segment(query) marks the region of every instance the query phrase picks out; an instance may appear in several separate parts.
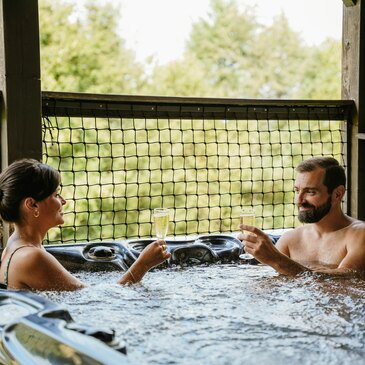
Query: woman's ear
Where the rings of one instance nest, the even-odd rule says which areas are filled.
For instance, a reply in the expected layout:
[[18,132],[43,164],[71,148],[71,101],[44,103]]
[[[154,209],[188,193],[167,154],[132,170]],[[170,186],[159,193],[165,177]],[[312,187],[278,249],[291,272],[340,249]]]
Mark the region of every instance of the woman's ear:
[[35,217],[37,218],[39,215],[39,208],[38,203],[34,198],[28,197],[24,199],[24,205],[25,211],[31,214]]

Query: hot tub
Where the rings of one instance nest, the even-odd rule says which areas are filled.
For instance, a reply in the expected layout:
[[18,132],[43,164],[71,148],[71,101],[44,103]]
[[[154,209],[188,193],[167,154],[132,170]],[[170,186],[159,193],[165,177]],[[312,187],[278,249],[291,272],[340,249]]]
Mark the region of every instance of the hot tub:
[[[129,287],[114,284],[120,276],[119,270],[102,269],[92,272],[81,270],[75,273],[80,279],[90,283],[90,287],[75,293],[45,293],[50,300],[66,305],[73,317],[82,322],[88,321],[96,326],[108,323],[116,330],[116,337],[126,342],[129,361],[143,365],[177,364],[181,365],[200,364],[220,365],[225,364],[268,364],[272,365],[313,364],[363,364],[365,356],[365,283],[363,277],[330,277],[307,273],[295,279],[279,275],[271,268],[263,265],[250,265],[238,259],[243,247],[231,237],[224,244],[225,236],[214,236],[215,244],[209,244],[207,236],[197,237],[196,242],[176,240],[168,243],[170,252],[176,255],[164,266],[148,273],[140,284]],[[150,240],[120,242],[120,255],[124,257],[123,264],[127,267]],[[215,252],[209,254],[207,247]],[[278,240],[275,234],[273,241]]]
[[[0,290],[0,309],[1,313],[0,328],[1,337],[0,342],[0,364],[12,364],[16,362],[22,364],[60,363],[77,364],[125,364],[130,363],[126,357],[126,348],[123,342],[116,340],[114,330],[97,327],[93,327],[94,315],[90,313],[85,325],[74,322],[69,312],[60,306],[42,296],[24,291]],[[143,240],[91,242],[63,245],[52,245],[46,246],[47,251],[54,255],[66,268],[74,272],[86,271],[117,271],[119,276],[132,265],[140,253],[153,239]],[[171,265],[215,263],[236,260],[242,249],[242,243],[232,236],[218,235],[208,235],[192,238],[167,240],[168,249],[172,255],[169,261],[159,267],[164,268]],[[104,301],[99,299],[99,305]],[[111,326],[114,321],[108,321]]]
[[[115,341],[125,344],[129,354],[123,360],[142,365],[163,364],[209,364],[213,365],[232,364],[311,364],[362,364],[365,357],[365,287],[364,277],[329,277],[307,273],[295,279],[279,275],[271,268],[263,265],[250,265],[238,259],[243,246],[231,236],[213,235],[210,242],[206,236],[168,241],[168,248],[172,254],[172,259],[167,263],[148,273],[140,284],[132,286],[123,286],[116,284],[121,272],[129,267],[149,240],[110,241],[46,247],[82,280],[90,284],[88,288],[74,292],[45,292],[41,295],[55,305],[62,305],[77,323],[84,323],[97,328],[106,326],[115,330]],[[105,365],[110,359],[104,356]]]

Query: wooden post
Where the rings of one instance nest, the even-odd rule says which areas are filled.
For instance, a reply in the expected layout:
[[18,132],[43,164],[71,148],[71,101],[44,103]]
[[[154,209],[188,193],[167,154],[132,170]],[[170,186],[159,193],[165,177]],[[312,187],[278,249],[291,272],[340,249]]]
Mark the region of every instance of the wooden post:
[[0,32],[1,37],[0,52],[0,86],[3,102],[1,124],[1,164],[2,168],[14,160],[23,157],[31,157],[40,159],[42,155],[41,112],[40,61],[39,42],[38,0],[0,0],[1,7]]
[[344,5],[347,6],[352,6],[356,5],[356,2],[358,1],[354,0],[343,0]]
[[[1,169],[5,168],[10,162],[23,157],[42,158],[41,107],[40,62],[38,8],[38,0],[0,0],[0,90],[2,95],[0,139],[1,143]],[[7,239],[7,233],[5,228],[3,240]]]
[[364,99],[365,83],[365,0],[358,0],[355,5],[350,7],[344,6],[343,27],[343,46],[342,83],[342,99],[354,99],[357,111],[353,121],[352,136],[350,136],[352,145],[351,152],[351,186],[347,187],[351,190],[351,215],[365,221],[365,164],[359,160],[365,155],[365,103]]

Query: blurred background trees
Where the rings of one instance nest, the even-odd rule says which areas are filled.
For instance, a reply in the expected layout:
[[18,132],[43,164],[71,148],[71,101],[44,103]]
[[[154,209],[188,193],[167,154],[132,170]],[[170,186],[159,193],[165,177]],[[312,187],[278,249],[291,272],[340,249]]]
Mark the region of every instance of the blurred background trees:
[[110,2],[101,4],[94,0],[87,1],[84,11],[81,15],[76,10],[76,0],[67,2],[56,0],[40,0],[40,33],[42,84],[42,90],[78,92],[182,96],[199,96],[249,98],[264,98],[339,99],[340,95],[341,42],[329,39],[318,46],[307,46],[298,33],[292,30],[284,14],[276,17],[271,25],[265,26],[258,22],[254,8],[240,9],[235,0],[212,0],[208,18],[201,18],[194,24],[183,55],[180,59],[161,65],[155,64],[153,58],[143,64],[137,61],[133,50],[127,48],[125,40],[118,30],[118,25],[123,9]]
[[125,48],[125,41],[117,34],[118,10],[110,4],[102,6],[93,1],[87,3],[85,9],[86,14],[81,19],[76,17],[74,5],[56,0],[41,0],[39,4],[40,12],[40,38],[41,60],[42,90],[56,91],[104,93],[131,93],[138,89],[143,84],[144,76],[142,65],[136,64],[133,51]]

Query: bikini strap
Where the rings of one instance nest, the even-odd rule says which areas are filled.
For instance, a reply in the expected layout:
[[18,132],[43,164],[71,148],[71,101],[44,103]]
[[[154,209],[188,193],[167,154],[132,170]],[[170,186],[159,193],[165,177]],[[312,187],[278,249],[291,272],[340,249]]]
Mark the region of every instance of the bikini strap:
[[26,247],[31,247],[28,245],[24,245],[15,249],[11,254],[7,262],[7,263],[4,274],[4,284],[7,288],[8,284],[8,276],[9,266],[12,258],[15,253],[20,249]]

